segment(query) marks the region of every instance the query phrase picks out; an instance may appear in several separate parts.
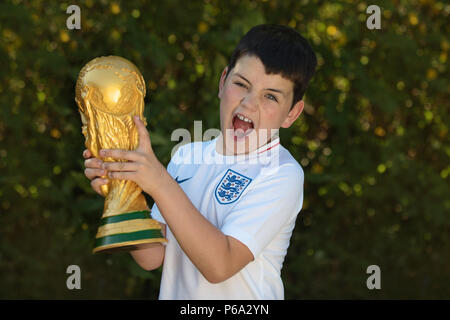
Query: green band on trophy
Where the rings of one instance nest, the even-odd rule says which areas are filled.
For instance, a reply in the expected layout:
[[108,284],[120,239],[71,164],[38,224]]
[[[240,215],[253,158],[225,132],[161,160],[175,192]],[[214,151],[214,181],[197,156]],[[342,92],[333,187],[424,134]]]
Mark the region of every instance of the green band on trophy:
[[100,226],[102,226],[111,223],[115,223],[124,221],[128,220],[139,219],[149,219],[150,217],[150,212],[148,211],[141,211],[137,212],[134,212],[128,213],[102,218],[100,222]]
[[134,241],[151,238],[163,238],[161,231],[162,230],[157,229],[145,230],[135,232],[110,235],[100,238],[96,239],[95,246],[96,248],[117,243],[127,242],[130,241]]

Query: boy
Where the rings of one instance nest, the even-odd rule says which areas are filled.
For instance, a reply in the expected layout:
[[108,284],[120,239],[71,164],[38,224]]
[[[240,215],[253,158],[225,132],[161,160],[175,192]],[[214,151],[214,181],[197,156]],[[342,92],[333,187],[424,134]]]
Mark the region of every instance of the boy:
[[[100,186],[108,181],[99,177],[108,173],[108,178],[133,180],[155,200],[151,213],[152,217],[160,222],[169,244],[131,251],[133,258],[143,269],[150,270],[163,266],[159,299],[284,299],[284,289],[280,274],[297,215],[303,205],[303,169],[285,148],[281,146],[276,132],[280,127],[287,128],[300,116],[304,106],[302,98],[317,63],[315,55],[307,41],[291,28],[275,25],[261,25],[253,28],[243,37],[233,53],[230,62],[221,75],[219,87],[221,135],[211,141],[191,143],[180,147],[173,156],[166,170],[153,153],[148,132],[140,118],[135,118],[140,144],[135,151],[115,150],[102,150],[99,155],[128,160],[124,163],[105,162],[91,157],[91,153],[85,149],[85,175],[90,179],[93,188],[101,195]],[[202,161],[193,161],[196,157]]]

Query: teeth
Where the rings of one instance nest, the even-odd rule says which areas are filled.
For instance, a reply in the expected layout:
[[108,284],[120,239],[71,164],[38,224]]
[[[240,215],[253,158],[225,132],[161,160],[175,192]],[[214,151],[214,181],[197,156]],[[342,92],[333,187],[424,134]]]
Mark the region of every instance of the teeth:
[[249,123],[253,123],[251,122],[253,121],[239,114],[237,116],[239,119]]

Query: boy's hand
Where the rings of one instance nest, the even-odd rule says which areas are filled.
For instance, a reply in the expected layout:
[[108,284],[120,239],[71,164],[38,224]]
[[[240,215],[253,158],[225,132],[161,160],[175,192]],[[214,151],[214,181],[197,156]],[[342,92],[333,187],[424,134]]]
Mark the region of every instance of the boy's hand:
[[156,187],[161,176],[165,169],[156,157],[152,149],[149,133],[141,119],[137,116],[134,116],[134,121],[137,127],[139,138],[139,144],[137,149],[132,151],[128,150],[112,149],[102,149],[100,152],[100,156],[105,157],[110,157],[116,159],[128,160],[128,162],[103,162],[100,168],[108,171],[108,177],[114,179],[120,179],[132,181],[139,185],[143,191],[151,195]]
[[101,178],[101,176],[105,176],[107,174],[106,170],[101,168],[103,161],[97,158],[93,157],[91,152],[87,148],[83,153],[83,157],[86,159],[84,163],[86,169],[84,171],[85,176],[91,181],[91,186],[93,189],[95,191],[103,197],[104,196],[101,190],[101,186],[108,183],[108,179]]

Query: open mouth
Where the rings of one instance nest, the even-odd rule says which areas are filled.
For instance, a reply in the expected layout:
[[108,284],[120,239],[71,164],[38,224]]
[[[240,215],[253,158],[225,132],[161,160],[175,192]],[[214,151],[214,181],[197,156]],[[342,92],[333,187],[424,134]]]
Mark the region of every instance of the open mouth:
[[254,128],[254,124],[252,120],[248,118],[243,115],[239,113],[234,115],[232,123],[233,125],[234,130],[235,138],[242,138],[246,136],[251,133]]

